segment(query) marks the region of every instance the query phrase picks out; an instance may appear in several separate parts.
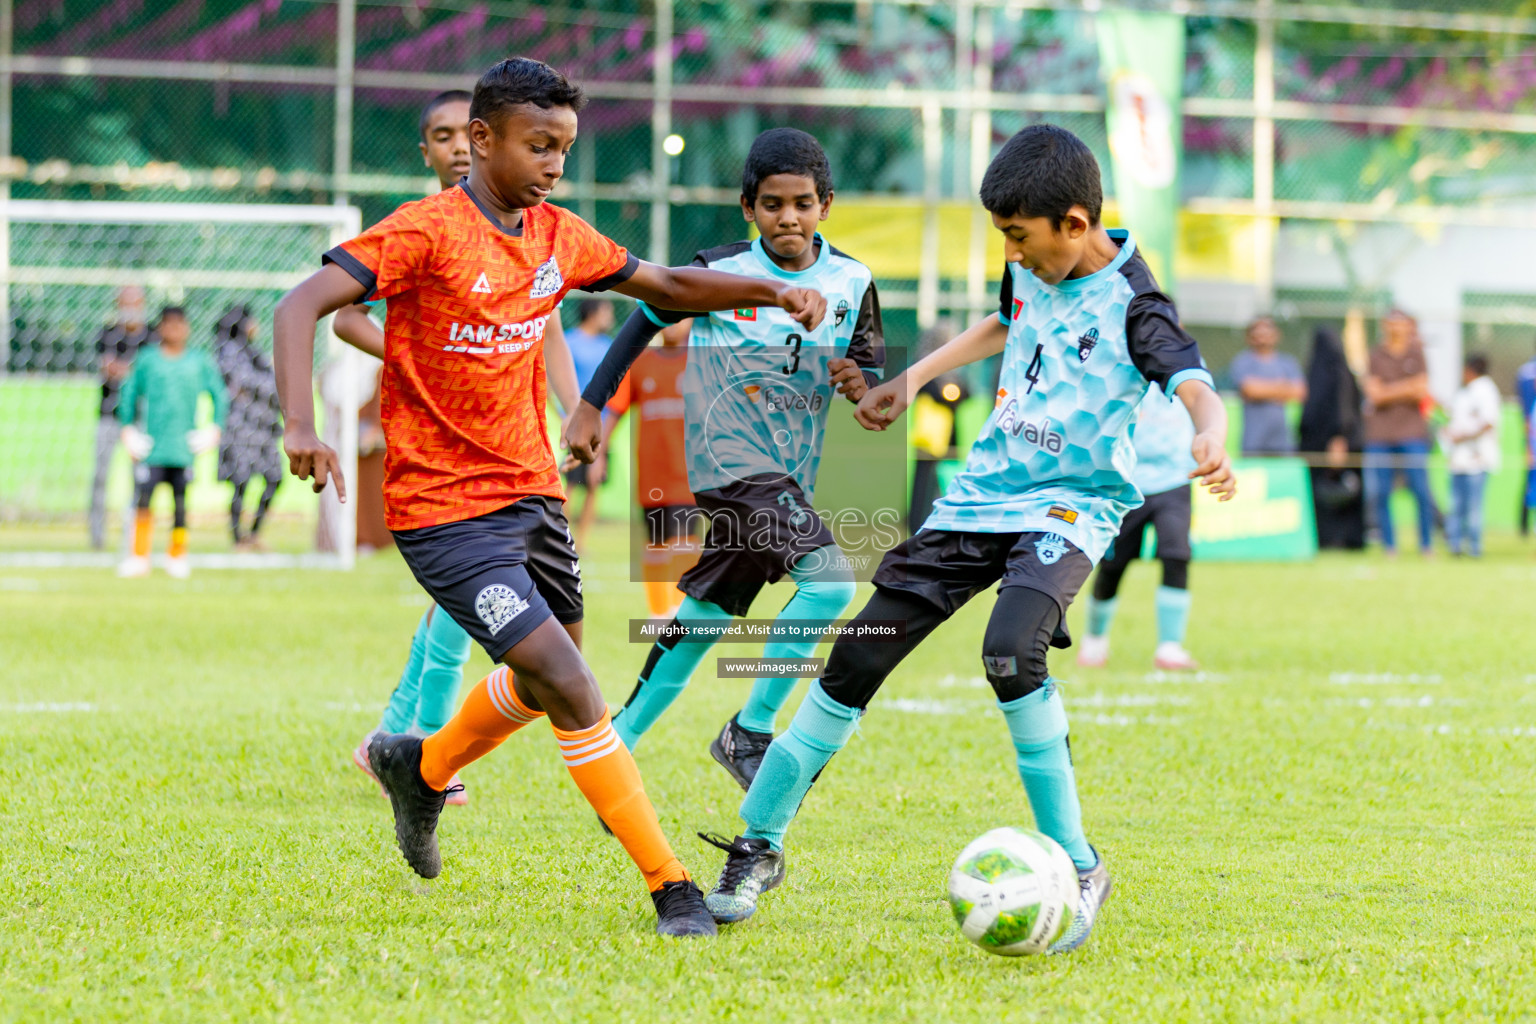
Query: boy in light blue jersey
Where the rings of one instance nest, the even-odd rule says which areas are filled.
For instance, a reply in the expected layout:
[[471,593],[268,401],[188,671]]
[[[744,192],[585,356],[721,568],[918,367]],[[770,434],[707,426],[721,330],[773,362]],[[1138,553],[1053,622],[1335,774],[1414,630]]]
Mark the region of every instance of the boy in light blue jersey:
[[1137,459],[1132,481],[1145,497],[1142,505],[1126,514],[1121,531],[1100,563],[1087,606],[1087,635],[1081,640],[1078,665],[1102,668],[1109,656],[1108,634],[1117,606],[1119,585],[1130,563],[1139,558],[1146,529],[1150,525],[1156,532],[1156,557],[1162,564],[1162,581],[1155,598],[1158,638],[1153,660],[1155,667],[1168,671],[1198,670],[1199,665],[1184,647],[1190,605],[1188,578],[1191,555],[1190,532],[1192,513],[1189,474],[1196,466],[1189,452],[1196,431],[1183,405],[1170,401],[1156,384],[1150,385],[1139,409],[1133,440]]
[[[721,879],[705,901],[717,922],[741,921],[753,914],[759,894],[784,878],[783,836],[816,777],[848,739],[883,680],[927,635],[985,587],[1001,583],[983,641],[982,662],[1014,744],[1016,763],[1039,829],[1060,843],[1078,866],[1080,894],[1076,914],[1051,951],[1073,950],[1085,941],[1111,884],[1102,859],[1084,836],[1061,698],[1045,664],[1048,648],[1069,646],[1065,610],[1141,495],[1133,480],[1136,457],[1131,438],[1137,409],[1151,381],[1180,399],[1197,427],[1191,450],[1201,482],[1226,499],[1235,487],[1225,446],[1227,418],[1198,352],[1125,231],[1106,231],[1099,222],[1102,194],[1097,162],[1080,139],[1059,127],[1035,124],[1011,138],[986,171],[980,197],[1003,236],[1007,260],[998,311],[862,399],[855,417],[869,429],[884,430],[934,376],[1000,352],[1004,355],[996,404],[961,470],[920,531],[886,555],[873,579],[877,592],[833,646],[824,675],[812,687],[787,730],[771,744],[740,811],[747,829],[733,841],[710,840],[728,852]],[[892,622],[905,628],[894,641],[864,640]]]
[[[856,591],[845,558],[812,503],[825,426],[835,392],[856,402],[877,379],[885,357],[877,292],[869,268],[828,244],[816,230],[834,200],[830,169],[823,148],[806,132],[785,128],[766,131],[755,140],[745,164],[741,199],[744,217],[758,227],[761,237],[699,252],[693,264],[743,275],[801,282],[826,296],[829,313],[817,331],[808,331],[775,308],[756,308],[714,313],[694,319],[682,384],[689,488],[711,527],[701,558],[677,583],[687,598],[649,655],[632,693],[612,723],[631,750],[681,692],[725,624],[747,613],[762,586],[790,575],[797,589],[776,622],[829,623],[843,613]],[[748,787],[773,736],[776,715],[796,686],[795,676],[756,679],[750,698],[713,741],[710,752],[743,788]],[[585,393],[567,441],[573,453],[591,455],[592,426],[629,366],[660,328],[694,315],[641,305],[621,330]],[[786,627],[764,646],[764,659],[804,659],[815,651],[817,639],[786,639]]]

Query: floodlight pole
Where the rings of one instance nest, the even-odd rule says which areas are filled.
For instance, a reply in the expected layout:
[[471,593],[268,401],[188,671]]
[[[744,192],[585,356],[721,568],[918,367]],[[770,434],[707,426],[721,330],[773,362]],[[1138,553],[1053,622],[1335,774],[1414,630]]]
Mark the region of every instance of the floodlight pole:
[[333,174],[333,203],[343,207],[349,204],[348,180],[351,172],[351,156],[353,128],[356,24],[356,0],[339,0],[337,7],[336,58],[336,78],[334,94]]
[[13,75],[11,66],[14,38],[13,0],[0,0],[0,61],[4,61],[4,69],[0,76],[0,165],[4,166],[0,178],[0,377],[8,373],[13,328],[10,306],[10,180],[13,137]]
[[1253,176],[1255,313],[1272,313],[1275,299],[1275,255],[1277,228],[1274,212],[1275,142],[1274,104],[1275,100],[1274,50],[1275,38],[1275,16],[1273,0],[1259,0],[1255,14],[1256,40],[1254,63]]
[[920,107],[920,119],[924,176],[923,187],[923,208],[917,303],[917,324],[920,330],[926,330],[936,323],[938,312],[940,267],[939,262],[939,206],[941,195],[943,109],[936,100],[929,100]]
[[[992,111],[986,103],[977,102],[971,108],[970,173],[968,203],[970,219],[967,284],[968,325],[973,325],[983,317],[986,305],[986,259],[988,234],[991,230],[990,218],[978,200],[980,187],[990,156],[992,132]],[[972,87],[979,98],[991,93],[994,40],[994,12],[989,8],[977,12],[972,62]]]
[[[359,413],[362,404],[361,355],[350,345],[342,344],[332,329],[332,318],[324,320],[324,335],[328,340],[328,356],[340,365],[340,406],[342,414],[338,427],[343,478],[353,487],[353,501],[345,506],[334,504],[333,538],[341,569],[354,569],[356,555],[357,503],[361,491],[357,476]],[[349,187],[353,138],[356,26],[356,0],[338,0],[336,44],[337,48],[333,148],[333,204],[342,208],[350,205]],[[354,209],[346,224],[349,233],[340,238],[332,237],[335,245],[360,232],[360,220]],[[331,501],[334,484],[321,501]]]
[[672,111],[674,7],[673,0],[655,0],[655,14],[653,30],[652,163],[649,254],[651,262],[670,266],[670,158],[665,149],[665,140],[672,130]]

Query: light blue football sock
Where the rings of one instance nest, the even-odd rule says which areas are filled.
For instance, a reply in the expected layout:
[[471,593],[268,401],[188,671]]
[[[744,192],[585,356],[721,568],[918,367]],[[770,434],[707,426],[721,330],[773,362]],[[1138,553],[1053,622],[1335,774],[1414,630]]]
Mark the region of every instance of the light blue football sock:
[[471,651],[471,638],[452,616],[439,607],[434,611],[427,633],[413,731],[423,736],[431,735],[443,727],[456,709],[457,697],[463,678],[463,670]]
[[[678,638],[658,641],[652,648],[634,690],[622,709],[612,719],[613,729],[632,752],[641,738],[684,689],[696,668],[715,642],[712,636],[701,637],[690,634]],[[684,600],[673,621],[686,627],[720,627],[730,622],[734,616],[717,605],[688,596]]]
[[784,835],[816,777],[833,755],[844,746],[856,729],[862,710],[843,706],[825,694],[819,680],[813,683],[785,733],[773,741],[741,806],[740,816],[747,823],[744,836],[766,840],[774,850],[782,850]]
[[1187,629],[1191,597],[1189,590],[1163,586],[1159,586],[1156,591],[1155,601],[1159,643],[1172,642],[1183,645]]
[[1106,636],[1112,623],[1118,604],[1118,598],[1110,598],[1103,601],[1090,596],[1087,603],[1086,614],[1088,635],[1098,637]]
[[426,648],[426,638],[432,606],[422,616],[414,633],[407,662],[387,705],[379,725],[379,730],[387,734],[404,733],[414,724],[419,693],[420,676]]
[[1055,680],[1047,679],[1045,686],[1013,701],[999,704],[1008,726],[1015,748],[1018,771],[1028,796],[1038,829],[1058,842],[1081,870],[1091,868],[1097,859],[1084,835],[1073,766],[1069,749],[1067,721]]
[[[829,624],[844,612],[855,595],[856,588],[841,550],[834,544],[807,553],[798,560],[790,572],[798,589],[776,619],[776,623],[794,620]],[[798,683],[798,677],[761,677],[755,681],[750,696],[736,717],[738,725],[751,731],[773,733],[776,723],[776,715],[787,701]],[[764,644],[763,659],[808,659],[820,643],[819,639],[793,640],[776,639]]]

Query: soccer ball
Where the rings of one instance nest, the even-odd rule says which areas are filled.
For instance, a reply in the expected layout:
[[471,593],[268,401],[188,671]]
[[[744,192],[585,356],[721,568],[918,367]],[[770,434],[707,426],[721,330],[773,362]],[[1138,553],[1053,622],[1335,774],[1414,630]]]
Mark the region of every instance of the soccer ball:
[[990,831],[970,843],[960,854],[949,875],[948,896],[955,917],[965,937],[989,953],[1012,956],[1043,953],[1068,929],[1077,910],[1079,891],[1077,870],[1069,855],[1057,842],[1039,832],[1004,826]]

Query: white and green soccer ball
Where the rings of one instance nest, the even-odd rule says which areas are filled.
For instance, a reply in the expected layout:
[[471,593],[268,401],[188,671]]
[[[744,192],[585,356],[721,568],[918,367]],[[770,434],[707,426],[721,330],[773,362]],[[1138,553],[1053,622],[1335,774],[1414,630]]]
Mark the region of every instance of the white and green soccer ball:
[[1036,831],[1004,826],[990,831],[970,843],[960,854],[949,875],[948,895],[952,910],[964,936],[987,952],[1008,956],[1043,954],[1069,927],[1076,911],[1079,895],[1078,873],[1070,857],[1056,841]]

